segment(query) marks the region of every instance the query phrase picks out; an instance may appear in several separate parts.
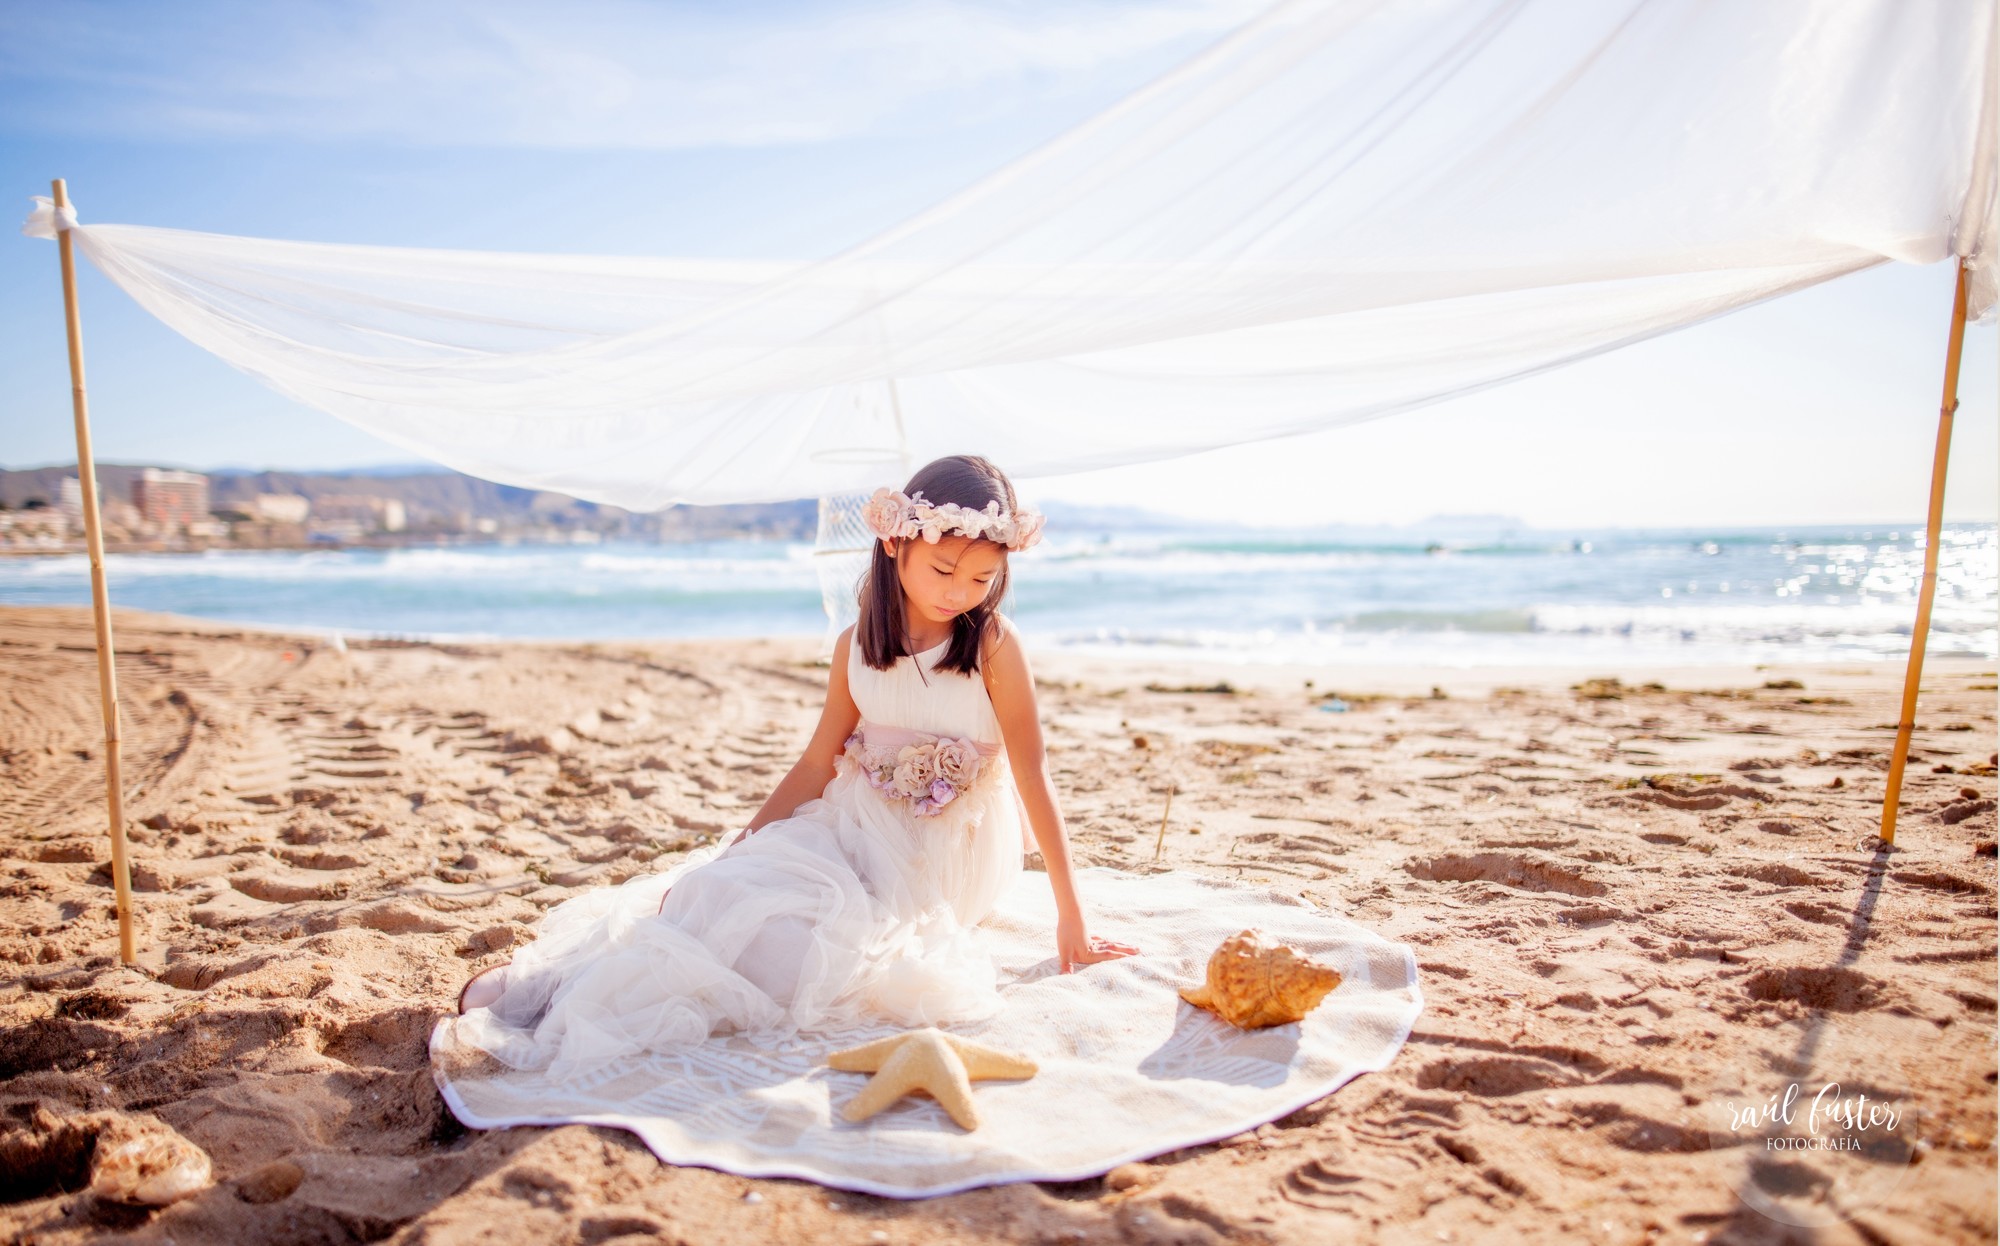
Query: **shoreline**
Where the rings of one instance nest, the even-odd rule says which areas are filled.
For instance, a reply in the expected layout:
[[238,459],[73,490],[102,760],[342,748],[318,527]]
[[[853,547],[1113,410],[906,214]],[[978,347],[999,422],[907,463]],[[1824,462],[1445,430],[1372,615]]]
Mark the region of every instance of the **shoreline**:
[[[1748,688],[1767,682],[1805,678],[1866,682],[1893,677],[1900,684],[1907,660],[1751,662],[1649,662],[1606,658],[1558,663],[1478,663],[1459,665],[1401,660],[1386,663],[1273,661],[1221,656],[1200,651],[1038,642],[1028,635],[1028,653],[1038,675],[1078,680],[1103,666],[1129,677],[1150,676],[1191,684],[1220,683],[1263,690],[1311,688],[1317,695],[1340,690],[1417,697],[1440,687],[1449,695],[1485,695],[1511,687],[1554,689],[1572,687],[1587,680],[1613,678],[1635,685],[1650,683]],[[819,637],[803,635],[745,635],[633,636],[581,638],[496,636],[482,633],[395,633],[298,624],[241,622],[113,605],[111,612],[115,652],[122,627],[175,627],[194,632],[231,632],[341,644],[517,646],[538,649],[755,645],[783,649],[791,660],[826,665]],[[1927,653],[1923,674],[1975,678],[1997,675],[2000,663],[1994,655]],[[81,611],[88,618],[88,606],[0,604],[0,620],[20,611]]]

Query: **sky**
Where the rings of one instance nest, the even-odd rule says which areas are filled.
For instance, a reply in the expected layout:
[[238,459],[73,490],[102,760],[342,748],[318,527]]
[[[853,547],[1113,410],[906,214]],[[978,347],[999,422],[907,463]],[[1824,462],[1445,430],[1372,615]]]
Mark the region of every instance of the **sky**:
[[[54,175],[66,178],[82,219],[322,241],[549,252],[810,259],[866,239],[1075,125],[1222,36],[1262,7],[1258,0],[1053,0],[725,5],[592,0],[562,6],[470,0],[133,3],[0,1],[0,181],[22,216]],[[1026,482],[1028,495],[1275,525],[1405,523],[1438,514],[1499,513],[1551,528],[1905,522],[1922,517],[1927,492],[1952,288],[1948,266],[1887,265],[1553,372],[1370,424],[1137,467]],[[407,453],[265,389],[166,330],[86,265],[80,282],[95,446],[99,460],[196,467],[331,468],[409,462]],[[0,467],[74,461],[55,248],[9,233],[0,244]],[[1991,325],[1968,333],[1947,517],[1987,522],[2000,513],[2000,362]]]

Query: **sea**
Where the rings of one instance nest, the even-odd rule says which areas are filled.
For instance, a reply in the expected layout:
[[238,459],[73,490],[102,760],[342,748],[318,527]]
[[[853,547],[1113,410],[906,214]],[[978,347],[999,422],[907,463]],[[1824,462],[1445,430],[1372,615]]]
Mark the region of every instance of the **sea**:
[[[1103,654],[1248,663],[1475,666],[1649,666],[1894,660],[1907,654],[1924,554],[1921,526],[1572,531],[1372,529],[1293,533],[1240,529],[1069,531],[1014,559],[1009,612],[1033,644]],[[109,555],[105,571],[114,605],[246,625],[363,637],[454,640],[498,638],[577,640],[828,635],[820,567],[810,542],[742,540],[681,544],[510,545]],[[1994,658],[2000,647],[1996,594],[2000,550],[1993,525],[1950,525],[1944,530],[1929,653]],[[88,562],[82,556],[0,558],[0,604],[88,603]]]

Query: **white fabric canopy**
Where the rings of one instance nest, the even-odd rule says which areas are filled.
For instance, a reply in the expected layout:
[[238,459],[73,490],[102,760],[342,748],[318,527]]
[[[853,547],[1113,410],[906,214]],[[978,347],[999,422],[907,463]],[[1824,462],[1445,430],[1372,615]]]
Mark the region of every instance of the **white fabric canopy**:
[[1970,260],[1975,316],[1990,316],[1995,296],[1995,0],[1334,0],[1284,4],[1090,122],[930,211],[833,260],[796,264],[495,254],[311,244],[100,224],[75,229],[82,251],[138,301],[188,338],[289,395],[463,472],[634,508],[801,497],[875,486],[940,453],[981,452],[1023,477],[1148,460],[1379,417],[1568,362],[1885,261]]

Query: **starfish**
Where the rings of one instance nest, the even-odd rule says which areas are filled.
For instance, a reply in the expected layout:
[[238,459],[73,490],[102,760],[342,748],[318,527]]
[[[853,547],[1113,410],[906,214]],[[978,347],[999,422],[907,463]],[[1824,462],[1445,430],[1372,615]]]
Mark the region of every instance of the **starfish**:
[[970,1131],[980,1124],[969,1083],[974,1080],[1030,1078],[1039,1070],[1034,1060],[928,1027],[830,1054],[827,1066],[840,1071],[874,1073],[872,1078],[841,1112],[851,1122],[864,1121],[905,1095],[922,1092],[935,1099],[960,1126]]

